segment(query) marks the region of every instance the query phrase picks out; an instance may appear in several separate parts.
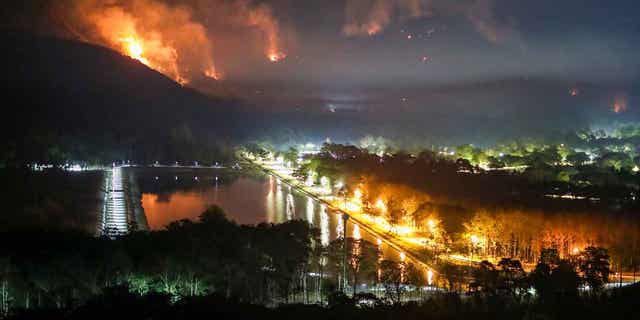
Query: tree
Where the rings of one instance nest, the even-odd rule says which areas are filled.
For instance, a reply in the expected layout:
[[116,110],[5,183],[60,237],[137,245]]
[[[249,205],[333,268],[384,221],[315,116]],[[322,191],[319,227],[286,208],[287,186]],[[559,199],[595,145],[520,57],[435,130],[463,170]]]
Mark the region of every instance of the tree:
[[578,174],[578,170],[568,167],[570,168],[564,168],[560,170],[559,171],[556,179],[559,181],[566,182],[570,182],[572,177],[577,174]]
[[386,295],[396,304],[400,302],[403,291],[404,290],[402,286],[403,282],[403,264],[395,261],[388,260],[384,260],[380,262],[380,281],[384,286]]
[[639,166],[640,168],[640,154],[639,156],[635,156],[633,159],[633,162],[635,166]]
[[439,268],[440,272],[440,276],[439,279],[443,280],[446,284],[447,288],[450,292],[457,291],[462,284],[465,280],[465,271],[463,266],[451,264],[452,263],[445,263]]
[[469,144],[464,144],[466,145],[461,145],[455,148],[456,155],[461,159],[467,160],[468,161],[472,161],[474,156],[475,150],[473,146]]
[[566,160],[575,166],[579,166],[584,164],[590,160],[589,156],[584,152],[574,152],[576,153],[572,153],[567,156]]
[[0,260],[0,317],[4,317],[8,315],[10,308],[10,303],[11,297],[9,283],[10,274],[11,266],[9,259],[3,257]]
[[365,240],[359,239],[347,238],[347,250],[348,254],[347,258],[349,270],[351,271],[352,277],[352,283],[353,295],[356,296],[358,281],[361,276],[375,276],[376,272],[377,261],[379,260],[381,253],[378,246],[371,243]]
[[464,172],[472,173],[474,172],[474,168],[473,166],[468,159],[464,158],[460,158],[456,160],[457,171]]
[[422,294],[420,288],[425,285],[427,285],[426,271],[420,268],[413,263],[406,260],[400,263],[403,264],[403,283],[409,287],[414,294],[418,290],[418,294]]
[[402,207],[400,202],[396,200],[391,197],[389,197],[386,202],[386,208],[387,220],[391,226],[392,232],[400,222],[405,215],[405,212]]
[[557,146],[552,146],[541,150],[537,150],[529,155],[529,164],[532,166],[549,165],[553,165],[559,162],[561,159]]
[[525,278],[526,274],[524,270],[520,261],[515,259],[507,258],[502,258],[498,264],[498,266],[500,269],[499,275],[502,286],[506,289],[514,296],[525,289],[526,283],[524,283]]
[[554,267],[559,263],[560,259],[559,254],[557,249],[548,248],[544,248],[541,250],[539,262],[540,260],[540,262],[551,266]]
[[598,164],[602,167],[608,168],[612,168],[616,170],[620,170],[623,168],[629,168],[633,167],[633,162],[631,158],[627,154],[620,152],[610,152],[601,156],[598,160]]
[[298,151],[296,148],[292,147],[290,147],[287,151],[283,153],[283,157],[284,161],[292,164],[295,166],[298,160]]
[[555,170],[553,167],[540,162],[535,162],[524,171],[524,175],[530,179],[536,182],[540,182],[551,181],[556,179]]
[[474,280],[469,286],[481,292],[492,295],[496,293],[496,291],[498,284],[498,274],[494,266],[488,260],[483,260],[478,267],[474,270],[473,274]]
[[557,250],[553,249],[543,249],[539,261],[534,270],[530,273],[529,278],[538,295],[539,300],[543,302],[551,302],[558,299],[577,296],[580,283],[580,279],[575,269],[575,267],[570,261],[559,258]]
[[492,168],[496,169],[505,167],[505,163],[500,158],[491,156],[487,158],[488,164],[489,167]]
[[583,274],[585,282],[589,285],[592,290],[597,291],[601,290],[606,282],[607,283],[609,279],[610,269],[609,255],[607,250],[603,248],[590,246],[584,249],[580,254],[578,261],[578,268]]

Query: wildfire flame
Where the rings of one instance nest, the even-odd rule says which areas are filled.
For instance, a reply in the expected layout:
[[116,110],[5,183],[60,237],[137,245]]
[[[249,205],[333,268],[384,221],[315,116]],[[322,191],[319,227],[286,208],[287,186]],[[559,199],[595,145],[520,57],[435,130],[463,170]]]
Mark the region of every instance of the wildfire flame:
[[367,33],[369,36],[373,36],[380,32],[382,30],[382,26],[376,23],[373,24],[367,27]]
[[216,72],[216,70],[212,68],[205,70],[205,76],[216,80],[220,80],[221,78],[220,74]]
[[277,63],[286,58],[286,54],[279,52],[275,53],[272,53],[268,55],[269,62],[270,61],[274,63]]
[[622,102],[615,102],[613,106],[613,111],[616,113],[620,113],[625,111],[626,109],[626,105]]
[[381,211],[381,212],[385,213],[387,209],[385,204],[383,200],[382,199],[378,199],[375,204],[375,207]]
[[[203,76],[218,80],[223,77],[213,60],[214,44],[219,44],[216,52],[226,52],[225,43],[229,40],[226,34],[214,34],[219,26],[211,21],[243,31],[245,37],[261,36],[263,40],[258,45],[266,60],[273,63],[277,63],[288,57],[282,47],[279,24],[269,5],[240,0],[189,1],[179,4],[163,0],[75,0],[69,4],[63,1],[52,4],[52,16],[61,19],[71,35],[80,40],[108,47],[134,59],[158,71],[180,83],[184,84]],[[193,12],[203,12],[195,16]]]
[[[153,69],[157,70],[172,78],[181,85],[186,85],[189,81],[179,69],[178,62],[177,63],[178,55],[176,50],[173,46],[154,45],[152,42],[147,45],[141,38],[134,35],[127,35],[129,36],[119,37],[118,41],[121,45],[120,52],[134,59]],[[149,56],[153,59],[153,63],[146,56],[148,49],[151,49]],[[208,69],[205,73],[206,74],[210,72]]]
[[250,11],[247,17],[247,25],[259,27],[265,36],[266,46],[266,57],[271,63],[276,63],[286,58],[286,54],[280,50],[279,24],[273,17],[270,6],[261,5]]
[[616,97],[614,102],[612,106],[612,111],[615,113],[621,113],[627,110],[627,105],[626,100],[623,96],[619,96],[617,97]]
[[142,45],[139,40],[133,37],[128,37],[120,39],[126,51],[126,54],[132,58],[137,60],[141,62],[146,65],[151,67],[149,61],[143,56],[144,50]]
[[78,0],[71,8],[65,7],[61,9],[69,21],[65,23],[83,40],[105,46],[117,51],[171,78],[182,85],[187,84],[194,77],[204,75],[218,79],[219,76],[215,69],[211,55],[211,45],[203,25],[193,20],[190,8],[179,6],[170,6],[158,0],[134,0],[127,2],[100,0]]

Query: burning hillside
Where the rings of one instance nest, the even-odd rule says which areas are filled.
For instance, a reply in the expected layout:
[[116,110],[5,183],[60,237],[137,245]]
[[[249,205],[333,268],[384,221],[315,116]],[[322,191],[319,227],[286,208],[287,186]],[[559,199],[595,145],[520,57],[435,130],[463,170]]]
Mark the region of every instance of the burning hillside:
[[269,7],[263,5],[255,6],[249,1],[191,1],[181,5],[171,5],[159,0],[82,0],[72,4],[58,3],[53,6],[55,14],[75,38],[108,47],[132,58],[162,73],[183,85],[203,76],[215,79],[222,79],[222,72],[218,65],[224,63],[215,59],[216,51],[224,50],[224,39],[217,40],[215,34],[208,25],[212,21],[220,23],[215,17],[218,11],[233,11],[237,13],[234,19],[223,21],[232,26],[250,32],[261,32],[263,42],[252,46],[263,48],[265,59],[271,62],[278,62],[287,56],[280,47],[278,23],[272,15]]

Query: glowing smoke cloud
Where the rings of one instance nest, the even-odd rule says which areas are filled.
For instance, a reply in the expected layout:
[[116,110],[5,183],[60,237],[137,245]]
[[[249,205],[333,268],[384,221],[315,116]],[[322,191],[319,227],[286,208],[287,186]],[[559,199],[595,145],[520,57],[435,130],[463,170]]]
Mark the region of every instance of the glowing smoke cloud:
[[420,0],[375,0],[371,1],[365,0],[351,0],[347,2],[346,11],[347,21],[342,30],[347,36],[370,35],[374,35],[380,32],[389,24],[396,13],[404,14],[415,18],[423,16],[427,13]]
[[[231,1],[186,1],[181,5],[169,5],[160,0],[80,0],[71,4],[54,2],[53,7],[55,15],[61,17],[69,31],[78,39],[105,46],[120,52],[170,77],[181,84],[185,84],[203,76],[220,79],[222,72],[215,65],[213,55],[216,49],[224,50],[224,40],[216,41],[217,37],[211,34],[209,23],[224,21],[227,27],[243,27],[245,31],[259,32],[264,35],[264,52],[266,61],[277,62],[287,57],[280,45],[278,21],[273,17],[270,7],[263,5],[253,6],[251,2],[243,0]],[[233,12],[235,18],[230,20],[218,19],[225,12]]]
[[463,0],[459,1],[439,0],[348,0],[346,4],[346,21],[343,27],[343,33],[348,36],[360,36],[367,35],[371,36],[381,32],[395,19],[408,19],[429,17],[435,14],[454,15],[461,15],[466,17],[477,31],[485,38],[492,43],[499,43],[509,38],[517,37],[517,32],[509,25],[499,23],[494,14],[494,5],[493,0]]
[[262,5],[254,10],[249,11],[248,20],[248,24],[252,26],[258,26],[264,33],[266,37],[267,45],[266,55],[269,60],[274,63],[286,58],[286,54],[280,50],[279,29],[278,23],[273,17],[271,13],[270,8],[264,5]]
[[614,101],[611,108],[614,113],[622,113],[626,111],[627,109],[627,100],[625,96],[621,94],[618,94],[614,99]]
[[97,0],[76,1],[73,6],[61,13],[76,35],[80,35],[83,40],[109,47],[133,58],[183,84],[187,83],[195,77],[204,75],[216,78],[218,77],[211,54],[212,46],[202,25],[192,20],[190,8],[184,7],[170,7],[160,2],[149,0],[119,1]]

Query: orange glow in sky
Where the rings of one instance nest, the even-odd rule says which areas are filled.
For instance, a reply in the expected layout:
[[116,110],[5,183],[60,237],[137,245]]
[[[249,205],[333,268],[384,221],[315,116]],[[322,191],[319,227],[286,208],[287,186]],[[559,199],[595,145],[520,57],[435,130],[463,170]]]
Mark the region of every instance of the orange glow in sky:
[[268,58],[270,62],[276,63],[286,58],[286,54],[279,52],[275,53],[272,53],[268,55]]

